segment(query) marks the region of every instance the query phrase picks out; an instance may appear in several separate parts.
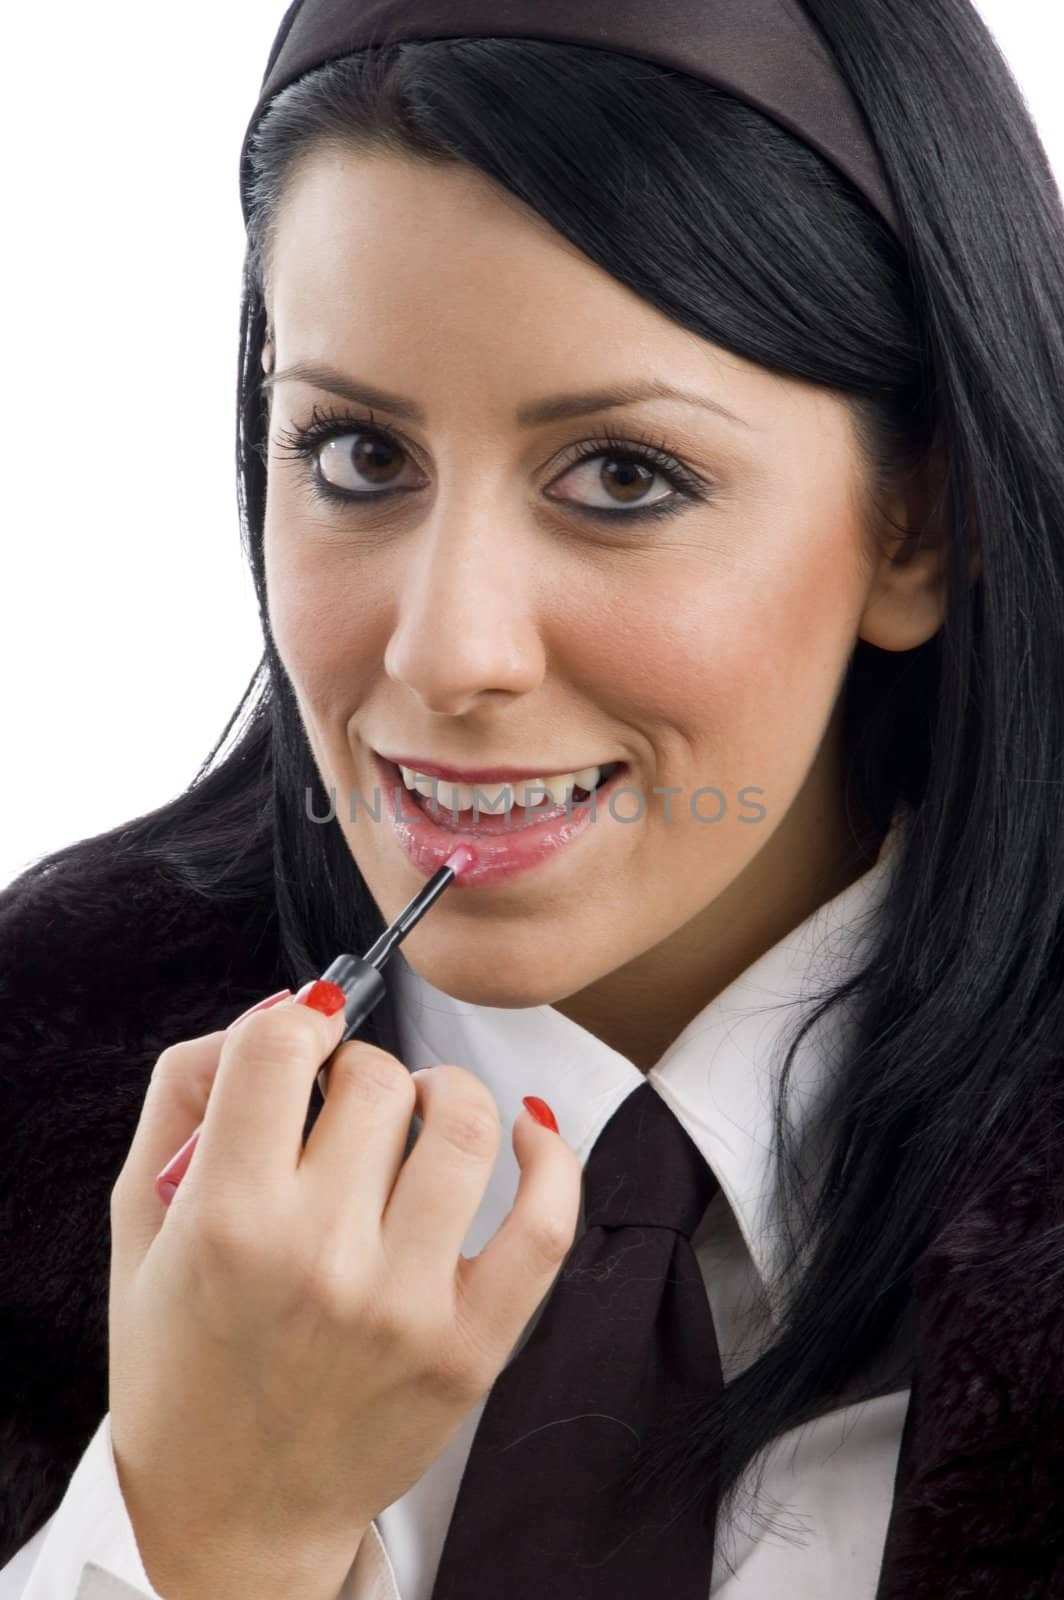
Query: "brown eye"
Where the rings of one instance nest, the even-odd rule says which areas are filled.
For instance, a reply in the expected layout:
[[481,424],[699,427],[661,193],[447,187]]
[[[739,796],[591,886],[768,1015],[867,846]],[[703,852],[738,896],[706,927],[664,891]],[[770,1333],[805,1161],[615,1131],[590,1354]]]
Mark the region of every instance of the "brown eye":
[[599,455],[579,464],[564,475],[565,480],[579,474],[584,467],[590,468],[591,460],[599,463],[596,471],[585,471],[585,487],[593,491],[600,490],[607,495],[607,503],[591,509],[608,509],[610,505],[656,504],[657,500],[647,501],[647,492],[656,480],[665,480],[662,472],[651,468],[641,461],[612,452],[609,456]]
[[[600,495],[598,501],[571,494],[551,494],[581,516],[616,522],[659,518],[680,513],[696,503],[709,501],[717,490],[672,455],[664,445],[643,439],[638,443],[605,430],[597,439],[585,441],[553,484],[569,482],[583,470],[586,493]],[[396,485],[403,463],[411,461],[411,454],[386,430],[347,415],[323,414],[316,405],[311,423],[278,433],[275,448],[278,455],[296,459],[314,497],[340,507],[362,505],[424,486],[420,483]],[[665,493],[648,500],[647,491],[657,478],[668,486]]]
[[[600,475],[603,482],[610,488],[619,492],[619,496],[625,503],[641,498],[647,488],[658,475],[639,463],[623,461],[604,464]],[[619,471],[611,477],[612,467],[619,467]]]
[[[311,423],[279,431],[274,446],[277,457],[290,457],[297,463],[314,497],[336,504],[354,504],[387,497],[410,454],[385,431],[356,418],[323,413],[315,406]],[[417,484],[400,486],[402,491]]]
[[317,452],[317,459],[322,477],[334,488],[356,492],[369,488],[391,486],[402,467],[402,452],[383,438],[364,432],[338,435],[326,441]]

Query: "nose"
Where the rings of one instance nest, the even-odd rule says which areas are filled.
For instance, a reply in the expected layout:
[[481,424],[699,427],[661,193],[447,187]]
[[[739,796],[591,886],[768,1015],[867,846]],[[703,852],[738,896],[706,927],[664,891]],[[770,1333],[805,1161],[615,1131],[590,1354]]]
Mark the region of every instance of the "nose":
[[508,538],[506,520],[495,507],[478,507],[474,510],[437,507],[437,514],[421,527],[415,548],[407,545],[396,597],[396,622],[383,657],[387,676],[416,694],[427,711],[455,716],[477,705],[486,695],[525,695],[541,683],[547,660],[537,624],[533,550],[517,535]]

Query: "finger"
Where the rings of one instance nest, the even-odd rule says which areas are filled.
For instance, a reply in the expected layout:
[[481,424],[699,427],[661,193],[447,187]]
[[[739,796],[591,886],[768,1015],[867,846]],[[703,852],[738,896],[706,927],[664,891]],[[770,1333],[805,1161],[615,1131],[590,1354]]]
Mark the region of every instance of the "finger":
[[459,1258],[457,1286],[466,1325],[475,1333],[479,1348],[502,1360],[511,1352],[521,1332],[553,1284],[573,1242],[579,1217],[583,1168],[578,1157],[560,1134],[540,1124],[524,1108],[513,1125],[512,1145],[522,1171],[513,1205],[488,1244],[476,1256]]
[[[191,1163],[202,1128],[202,1119],[188,1138],[170,1158],[154,1179],[154,1187],[157,1195],[164,1205],[169,1206]],[[285,999],[292,993],[286,988],[249,1007],[229,1025],[230,1030],[254,1012],[267,1009]]]
[[161,1052],[151,1075],[132,1142],[112,1194],[112,1248],[116,1252],[132,1249],[145,1250],[157,1233],[164,1216],[154,1185],[155,1176],[203,1118],[208,1102],[226,1032],[219,1030],[200,1037],[176,1043]]
[[[299,994],[251,1015],[226,1034],[192,1169],[183,1183],[195,1178],[200,1186],[249,1198],[271,1196],[297,1173],[303,1146],[303,1133],[315,1074],[340,1041],[345,1025],[342,989],[318,979]],[[329,1016],[316,1007],[335,1003],[337,1007]]]
[[411,1074],[417,1097],[415,1110],[424,1121],[413,1150],[401,1168],[382,1218],[382,1236],[391,1259],[400,1264],[412,1283],[453,1282],[461,1245],[479,1208],[497,1156],[500,1129],[497,1106],[488,1088],[471,1072],[455,1065],[439,1065]]
[[[222,1046],[228,1030],[224,1029],[175,1044],[164,1050],[156,1061],[129,1151],[115,1187],[121,1198],[121,1214],[114,1223],[121,1230],[124,1220],[145,1246],[157,1232],[161,1219],[155,1180],[160,1171],[188,1141],[202,1122],[217,1073]],[[284,989],[241,1014],[228,1027],[232,1028],[253,1010],[276,1003],[290,992]]]
[[302,1152],[300,1170],[315,1187],[342,1236],[379,1236],[383,1214],[401,1166],[418,1097],[409,1069],[393,1055],[367,1041],[354,1040],[341,1044],[332,1057],[328,1072],[328,1094]]

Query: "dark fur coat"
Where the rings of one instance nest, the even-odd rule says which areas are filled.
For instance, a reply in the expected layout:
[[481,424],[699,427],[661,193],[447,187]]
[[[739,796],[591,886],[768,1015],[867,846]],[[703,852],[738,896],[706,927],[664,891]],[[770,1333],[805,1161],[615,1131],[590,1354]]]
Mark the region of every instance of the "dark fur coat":
[[[154,1062],[167,1044],[220,1028],[251,1003],[294,980],[279,964],[275,935],[262,909],[219,906],[167,880],[159,867],[116,862],[86,848],[31,883],[10,885],[0,896],[0,1340],[4,1388],[0,1412],[0,1566],[55,1512],[80,1457],[106,1410],[110,1192],[127,1155]],[[1047,1262],[1064,1256],[1064,1149],[1055,1179],[1047,1181],[1044,1164],[1009,1164],[965,1210],[942,1228],[915,1275],[914,1377],[877,1600],[1064,1600],[1064,1285],[1059,1268],[1023,1275],[1003,1291],[987,1268],[987,1253],[1004,1243],[1045,1236]]]

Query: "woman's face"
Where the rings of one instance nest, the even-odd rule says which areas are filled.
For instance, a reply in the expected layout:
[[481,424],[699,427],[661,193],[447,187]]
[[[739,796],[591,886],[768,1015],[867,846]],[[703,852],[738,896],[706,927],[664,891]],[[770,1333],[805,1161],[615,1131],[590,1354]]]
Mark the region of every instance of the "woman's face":
[[[382,914],[390,920],[427,879],[401,844],[374,751],[464,770],[514,766],[545,777],[622,761],[624,791],[573,839],[517,875],[456,883],[405,942],[404,955],[428,981],[470,1002],[510,1007],[554,1002],[620,1043],[635,1039],[616,1022],[636,996],[650,1056],[725,981],[841,885],[830,874],[847,844],[836,702],[857,636],[907,649],[935,630],[930,611],[897,598],[861,510],[861,466],[846,404],[829,393],[758,368],[674,325],[479,173],[382,154],[320,153],[293,180],[282,211],[268,287],[271,418],[265,549],[271,623],[326,789],[335,789],[338,821]],[[319,378],[280,376],[295,365],[327,367],[350,384],[385,392],[403,405],[352,403]],[[315,408],[342,423],[305,461],[283,449],[283,436],[310,423]],[[686,392],[611,406],[580,400],[596,392],[669,386]],[[647,1017],[671,986],[649,981],[654,969],[671,973],[673,1024]],[[363,499],[327,504],[312,488],[314,466],[326,484]],[[519,418],[561,395],[573,403],[535,421]],[[414,796],[403,794],[400,814],[416,815]],[[660,458],[632,466],[624,450]]]

